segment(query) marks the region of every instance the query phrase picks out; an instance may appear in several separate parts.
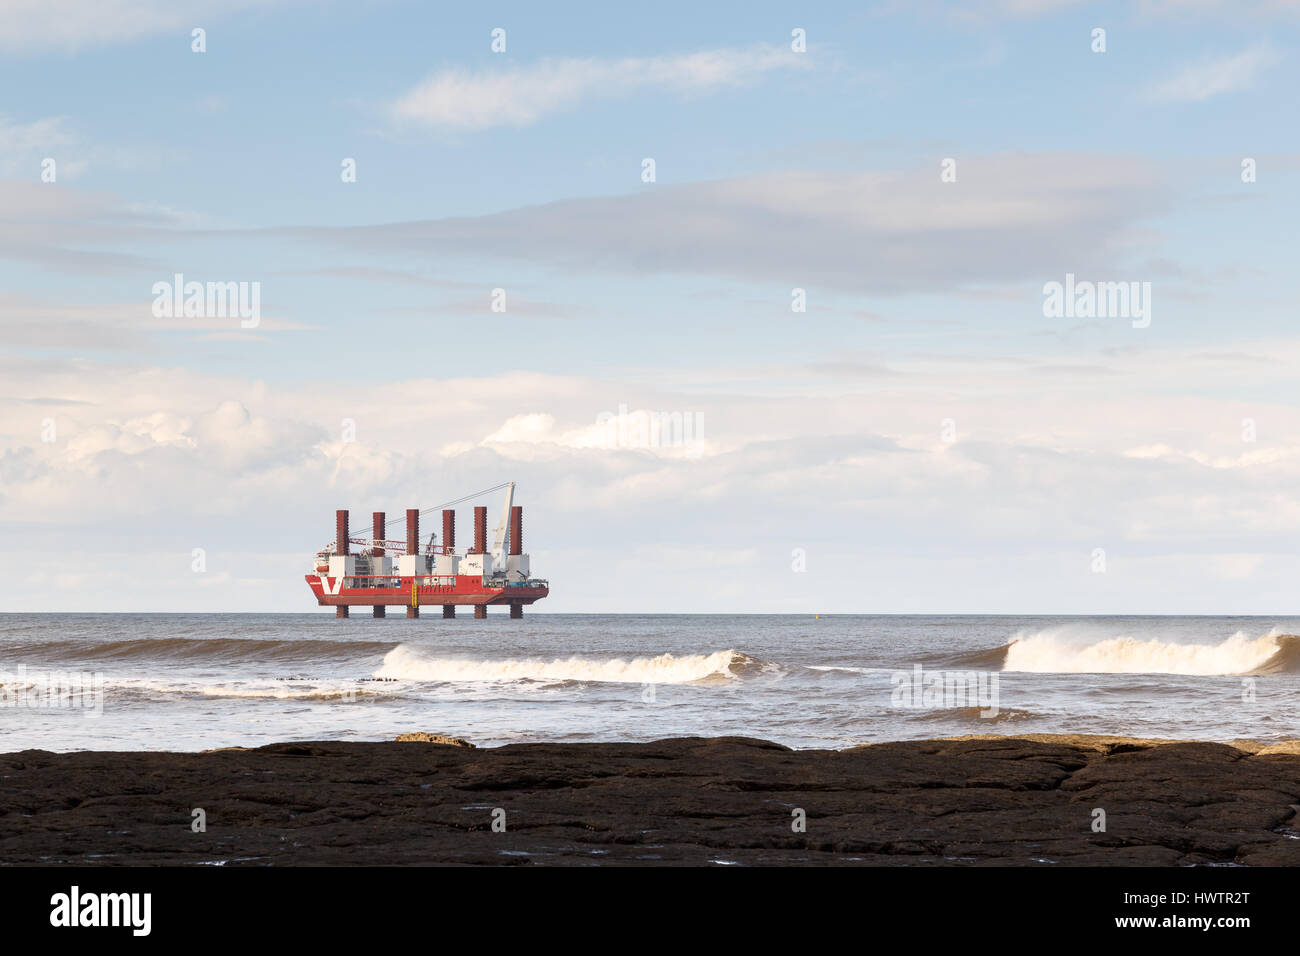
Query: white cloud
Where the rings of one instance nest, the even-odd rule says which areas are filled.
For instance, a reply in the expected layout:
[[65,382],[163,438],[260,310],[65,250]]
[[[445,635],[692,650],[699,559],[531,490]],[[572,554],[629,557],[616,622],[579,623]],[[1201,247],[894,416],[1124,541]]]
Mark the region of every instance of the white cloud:
[[[63,117],[47,117],[24,123],[17,123],[0,114],[0,177],[22,177],[37,183],[42,172],[41,161],[47,157],[62,158],[66,148],[76,143],[76,138]],[[75,178],[84,168],[84,160],[73,159],[64,163],[59,171],[66,178]]]
[[[181,151],[171,147],[139,147],[107,143],[87,143],[64,117],[47,117],[25,122],[17,122],[0,114],[0,177],[20,181],[4,184],[4,199],[21,198],[21,190],[33,186],[51,192],[41,178],[45,175],[44,159],[53,159],[57,183],[64,183],[81,178],[89,168],[124,171],[157,169],[181,155]],[[0,207],[7,213],[12,208],[6,200]]]
[[559,456],[567,449],[625,450],[667,458],[694,458],[718,454],[731,447],[704,437],[703,415],[691,409],[622,408],[602,411],[591,424],[561,426],[553,414],[531,413],[512,416],[497,429],[477,443],[454,443],[444,448],[444,453],[458,454],[472,447],[490,448],[506,457],[525,461]]
[[1142,222],[1167,210],[1174,200],[1167,170],[1151,163],[1125,157],[1049,153],[974,156],[961,160],[958,184],[941,184],[937,167],[864,172],[789,171],[682,185],[665,185],[621,196],[572,199],[485,215],[347,228],[298,228],[276,232],[335,241],[357,252],[415,254],[422,259],[473,256],[530,261],[568,271],[709,274],[785,285],[883,293],[952,291],[977,282],[1017,280],[1037,283],[1066,272],[1111,272],[1140,246]]
[[1076,5],[1081,0],[998,0],[997,6],[1005,13],[1015,16],[1035,16],[1050,13]]
[[[535,564],[557,585],[552,609],[1023,610],[1026,593],[1037,610],[1176,610],[1290,600],[1267,591],[1300,530],[1300,453],[1288,437],[1300,433],[1300,411],[1285,404],[1222,398],[1245,380],[1266,391],[1289,386],[1300,340],[1242,343],[1240,358],[1209,361],[1192,349],[1140,349],[1107,356],[1071,355],[1032,363],[976,357],[898,358],[898,377],[864,394],[849,384],[801,386],[797,368],[768,371],[781,381],[743,394],[701,393],[715,371],[677,372],[672,389],[520,372],[480,379],[407,381],[343,390],[313,382],[269,386],[184,370],[77,362],[59,366],[22,362],[0,368],[0,520],[50,554],[79,553],[91,526],[120,552],[154,555],[166,544],[177,567],[188,568],[191,547],[215,554],[254,550],[268,556],[254,576],[267,586],[212,595],[230,609],[301,609],[311,605],[301,578],[304,556],[330,539],[333,510],[422,508],[510,478],[519,482]],[[622,447],[592,433],[597,416],[626,402],[628,408],[700,410],[713,448],[693,457]],[[35,580],[23,599],[30,607],[160,607],[150,578],[109,594],[98,583],[74,594]],[[1065,361],[1104,363],[1110,372],[1105,390],[1050,371]],[[1105,547],[1115,572],[1102,581],[1087,570],[1094,547]],[[807,550],[810,576],[790,574],[790,553]],[[691,555],[728,578],[701,580]],[[356,421],[356,442],[340,440],[340,419]],[[1241,422],[1257,420],[1259,440],[1243,443]],[[956,419],[956,443],[941,440],[941,421]],[[45,417],[57,423],[57,441],[40,441]],[[653,593],[638,586],[649,562],[657,578]],[[24,551],[28,569],[59,563]],[[844,572],[872,587],[845,592]],[[1252,362],[1254,352],[1276,356],[1276,364]],[[172,607],[197,598],[183,588]],[[1187,393],[1194,380],[1208,398]]]
[[68,145],[76,140],[67,128],[64,117],[52,117],[35,120],[26,124],[12,122],[4,116],[0,116],[0,154],[21,153],[37,150],[46,150],[54,146]]
[[[150,203],[130,203],[110,193],[40,183],[38,167],[33,175],[20,182],[0,182],[0,258],[87,274],[157,272],[161,267],[153,260],[137,253],[88,247],[118,244],[146,238],[167,238],[183,219],[169,207]],[[67,164],[59,161],[60,176]]]
[[[884,294],[954,292],[989,283],[1026,283],[1025,289],[1066,273],[1116,274],[1160,238],[1146,224],[1175,206],[1175,186],[1163,165],[1132,157],[1069,153],[1009,153],[962,158],[959,184],[941,184],[936,166],[862,171],[792,170],[640,190],[623,195],[567,199],[485,215],[341,227],[314,226],[215,231],[164,207],[131,207],[109,195],[0,182],[0,258],[89,273],[155,274],[162,266],[133,252],[146,240],[247,242],[279,238],[321,240],[361,255],[388,259],[523,261],[570,272],[704,275],[811,288]],[[511,310],[525,316],[570,317],[581,308],[514,297]],[[427,311],[457,312],[480,307],[477,301],[420,306]]]
[[0,4],[0,50],[13,55],[53,51],[70,52],[85,48],[127,41],[171,31],[183,50],[189,48],[191,29],[249,9],[270,6],[284,0],[3,0]]
[[[263,315],[255,329],[242,329],[239,317],[154,317],[152,309],[154,299],[151,283],[141,280],[139,300],[133,302],[86,305],[58,305],[28,297],[0,292],[0,346],[69,349],[79,352],[98,351],[147,353],[157,350],[160,339],[147,333],[208,334],[246,342],[274,332],[315,330],[316,326],[270,315]],[[155,274],[160,281],[171,281],[171,275],[158,270]]]
[[623,97],[644,89],[684,94],[699,93],[723,87],[748,85],[775,69],[810,69],[811,59],[785,48],[762,45],[744,49],[721,49],[671,56],[614,59],[582,58],[545,59],[531,66],[474,72],[455,69],[438,71],[388,106],[391,117],[430,126],[475,130],[493,127],[531,125],[547,114],[574,108],[584,100]]
[[1225,17],[1239,22],[1242,18],[1260,19],[1268,18],[1291,19],[1300,13],[1300,0],[1139,0],[1137,7],[1139,13],[1146,17],[1192,20],[1204,17]]
[[[1149,20],[1172,20],[1227,19],[1238,21],[1245,19],[1290,19],[1300,12],[1300,0],[1137,0],[1132,6],[1137,18]],[[999,19],[1030,19],[1058,13],[1082,6],[1082,0],[908,0],[897,4],[900,8],[928,10],[936,6],[947,11],[950,17],[959,22],[979,22]]]
[[1158,84],[1148,91],[1148,97],[1153,100],[1168,102],[1199,102],[1221,94],[1246,91],[1254,87],[1261,72],[1278,61],[1278,55],[1269,44],[1257,44],[1235,55],[1193,66]]

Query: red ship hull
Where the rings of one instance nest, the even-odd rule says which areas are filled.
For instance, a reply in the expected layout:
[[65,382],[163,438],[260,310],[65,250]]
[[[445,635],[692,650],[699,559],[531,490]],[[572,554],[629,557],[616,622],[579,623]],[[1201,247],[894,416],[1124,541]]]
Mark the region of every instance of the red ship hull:
[[413,577],[389,577],[385,580],[397,580],[402,583],[396,587],[347,586],[348,580],[321,574],[306,574],[305,579],[321,606],[383,606],[492,605],[531,604],[549,594],[549,587],[534,585],[512,585],[504,587],[485,587],[480,577],[462,575],[451,579],[452,584],[418,584],[412,589]]

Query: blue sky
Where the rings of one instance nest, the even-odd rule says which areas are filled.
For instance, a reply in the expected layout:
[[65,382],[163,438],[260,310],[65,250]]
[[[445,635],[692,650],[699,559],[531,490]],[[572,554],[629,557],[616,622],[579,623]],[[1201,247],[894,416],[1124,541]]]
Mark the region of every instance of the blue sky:
[[[40,7],[0,1],[0,520],[25,547],[7,549],[11,610],[294,610],[306,607],[305,555],[328,539],[330,510],[427,506],[509,478],[519,482],[537,567],[554,580],[551,610],[1171,612],[1291,612],[1300,456],[1295,389],[1296,38],[1300,5],[1285,2],[994,0],[973,3],[550,5],[127,0],[116,7],[66,0]],[[1042,286],[1065,276],[1152,284],[1152,321],[1045,318]],[[151,286],[180,272],[189,280],[260,283],[261,323],[153,316]],[[618,407],[702,415],[706,439],[671,447],[619,447],[595,423]],[[160,588],[120,569],[139,560],[159,568]],[[205,573],[189,570],[194,547],[210,555]],[[807,312],[791,311],[792,289],[806,290]],[[191,51],[192,28],[206,30],[206,52]],[[356,159],[357,182],[341,181],[343,159]],[[489,309],[495,288],[506,290],[506,313]],[[506,30],[506,52],[492,52],[492,29]],[[791,50],[791,30],[806,31],[806,52]],[[340,439],[343,418],[357,423],[357,441]]]

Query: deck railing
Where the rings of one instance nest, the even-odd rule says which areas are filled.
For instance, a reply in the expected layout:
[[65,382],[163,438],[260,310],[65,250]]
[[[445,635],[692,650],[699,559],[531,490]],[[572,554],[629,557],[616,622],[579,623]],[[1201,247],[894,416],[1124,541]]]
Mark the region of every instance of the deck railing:
[[[350,575],[345,577],[343,586],[349,588],[409,588],[412,578],[395,575]],[[480,577],[476,575],[419,575],[414,578],[418,587],[454,588],[457,577]],[[549,582],[545,579],[530,579],[526,581],[514,582],[503,582],[503,587],[549,587]]]

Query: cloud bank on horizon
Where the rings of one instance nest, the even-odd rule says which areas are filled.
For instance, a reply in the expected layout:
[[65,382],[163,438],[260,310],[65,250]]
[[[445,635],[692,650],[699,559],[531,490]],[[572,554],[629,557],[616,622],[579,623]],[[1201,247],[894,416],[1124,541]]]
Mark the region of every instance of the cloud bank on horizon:
[[[1291,2],[1090,4],[1064,2],[830,6],[813,15],[784,3],[706,14],[693,7],[459,10],[282,0],[0,3],[0,86],[25,93],[0,104],[0,512],[6,610],[311,610],[301,578],[309,555],[332,536],[331,511],[420,508],[508,479],[518,481],[535,565],[553,582],[545,611],[1293,612],[1300,516],[1294,240],[1300,165],[1291,105],[1300,12]],[[1050,285],[1069,291],[1065,312],[1044,306]]]

